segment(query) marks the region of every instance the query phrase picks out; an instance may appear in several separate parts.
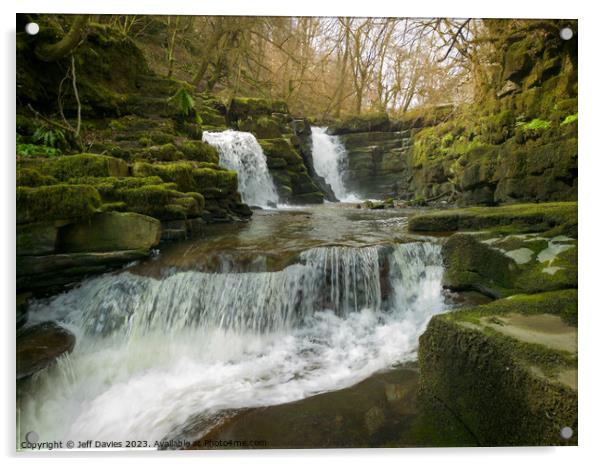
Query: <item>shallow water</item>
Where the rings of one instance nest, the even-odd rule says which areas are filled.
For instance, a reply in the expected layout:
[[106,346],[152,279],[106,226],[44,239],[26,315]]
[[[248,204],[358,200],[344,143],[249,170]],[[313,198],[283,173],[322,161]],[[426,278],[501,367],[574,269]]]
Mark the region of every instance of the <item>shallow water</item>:
[[201,238],[166,246],[154,258],[113,273],[90,279],[69,292],[32,304],[31,323],[55,318],[77,335],[75,351],[19,389],[20,432],[36,431],[41,441],[94,439],[103,441],[195,439],[219,422],[220,413],[254,407],[276,405],[351,386],[373,374],[416,358],[417,339],[432,315],[446,310],[441,286],[442,268],[439,244],[419,241],[406,232],[407,212],[359,210],[352,205],[329,205],[257,211],[249,224],[209,226]]

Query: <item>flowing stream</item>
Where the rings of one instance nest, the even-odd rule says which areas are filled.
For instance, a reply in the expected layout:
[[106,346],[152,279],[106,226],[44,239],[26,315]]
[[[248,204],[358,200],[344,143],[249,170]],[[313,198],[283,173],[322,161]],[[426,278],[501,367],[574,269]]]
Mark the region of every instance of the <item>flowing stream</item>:
[[220,132],[203,132],[203,141],[217,148],[221,165],[238,173],[239,188],[243,202],[253,206],[265,207],[270,205],[274,205],[279,201],[275,186],[267,166],[265,154],[254,136],[250,133],[231,130]]
[[345,147],[338,137],[327,134],[327,127],[311,127],[312,139],[312,155],[314,167],[318,175],[322,176],[331,187],[337,199],[342,202],[357,202],[361,200],[354,194],[348,191],[345,186],[342,173],[347,163],[347,153]]
[[[223,412],[250,407],[273,405],[351,386],[374,373],[415,358],[418,338],[432,315],[445,310],[441,284],[442,270],[439,244],[424,242],[393,243],[394,236],[404,234],[404,219],[383,212],[338,208],[334,205],[292,210],[259,211],[251,224],[199,240],[193,240],[166,248],[159,256],[117,272],[96,277],[67,292],[32,304],[31,322],[56,319],[77,335],[76,349],[47,370],[36,375],[19,395],[19,426],[24,433],[34,429],[42,441],[92,439],[102,441],[193,439],[211,427]],[[253,267],[237,265],[241,257],[235,256],[226,272],[201,263],[198,258],[207,256],[205,246],[217,254],[241,251],[254,257],[288,254],[287,264],[266,265],[266,261],[255,261]],[[352,224],[355,236],[346,238]]]

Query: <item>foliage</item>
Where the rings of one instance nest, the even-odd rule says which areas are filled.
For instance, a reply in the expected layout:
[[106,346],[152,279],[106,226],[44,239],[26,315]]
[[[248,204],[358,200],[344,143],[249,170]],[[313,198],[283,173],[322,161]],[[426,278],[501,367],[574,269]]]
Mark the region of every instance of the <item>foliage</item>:
[[45,146],[56,148],[63,147],[67,146],[68,144],[64,131],[62,129],[50,128],[46,126],[39,126],[34,132],[32,138],[34,142],[39,143]]
[[186,88],[182,87],[175,94],[169,98],[169,102],[172,104],[179,115],[185,117],[194,117],[198,124],[202,124],[202,120],[196,111],[196,103],[194,98],[190,92]]
[[525,122],[516,122],[516,126],[526,130],[543,130],[547,129],[551,126],[551,122],[546,120],[538,119],[540,118],[535,118],[527,123]]
[[16,148],[16,153],[18,156],[31,157],[54,157],[59,156],[62,154],[61,150],[56,148],[43,145],[24,143],[17,143]]
[[576,122],[578,119],[578,115],[576,112],[575,114],[569,115],[561,122],[561,126],[570,124],[571,123]]

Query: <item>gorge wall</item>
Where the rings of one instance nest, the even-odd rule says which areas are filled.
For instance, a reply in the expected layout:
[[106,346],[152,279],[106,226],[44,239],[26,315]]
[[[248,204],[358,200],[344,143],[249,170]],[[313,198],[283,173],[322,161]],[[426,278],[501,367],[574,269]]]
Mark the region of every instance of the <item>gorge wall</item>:
[[[349,162],[346,173],[347,183],[365,191],[365,196],[381,198],[392,196],[410,200],[427,200],[445,197],[462,205],[487,205],[525,201],[577,200],[577,38],[564,42],[555,30],[540,30],[535,36],[522,33],[509,34],[504,25],[490,20],[488,27],[501,37],[496,49],[497,63],[487,69],[488,79],[479,101],[466,108],[441,107],[411,111],[398,120],[391,120],[385,115],[371,115],[354,118],[332,125],[331,134],[339,134],[349,153]],[[570,25],[575,32],[578,26],[574,20]]]

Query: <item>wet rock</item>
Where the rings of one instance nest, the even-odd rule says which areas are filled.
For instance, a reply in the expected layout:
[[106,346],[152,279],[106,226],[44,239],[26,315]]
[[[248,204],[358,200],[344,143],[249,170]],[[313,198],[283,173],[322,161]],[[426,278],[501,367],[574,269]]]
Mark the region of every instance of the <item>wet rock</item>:
[[445,269],[443,285],[452,290],[474,290],[495,298],[507,294],[509,289],[513,287],[513,274],[517,269],[516,265],[511,258],[481,242],[472,235],[462,234],[454,234],[446,241],[442,249],[442,253]]
[[45,322],[24,329],[17,335],[16,346],[16,366],[17,370],[16,379],[20,380],[28,377],[52,364],[58,357],[72,350],[75,344],[75,336],[65,328],[53,322]]
[[23,293],[17,294],[16,301],[16,328],[18,329],[22,327],[27,321],[28,317],[28,301],[31,296],[31,293]]
[[87,276],[106,272],[110,270],[128,263],[148,257],[149,252],[140,250],[128,250],[124,251],[59,254],[39,256],[17,256],[17,290],[22,291],[34,291],[38,292],[53,291],[59,291],[63,286],[72,284]]
[[143,250],[148,250],[158,244],[161,236],[161,224],[157,219],[147,216],[129,212],[125,213],[110,212],[98,214],[91,218],[90,222],[73,224],[65,227],[60,231],[59,246],[60,251],[68,253],[79,252],[101,252],[138,249]]
[[376,113],[372,114],[367,114],[348,118],[329,126],[328,133],[334,135],[354,133],[360,133],[374,131],[388,131],[391,127],[391,123],[387,114],[385,113]]
[[573,237],[577,236],[577,204],[572,202],[508,205],[497,207],[479,207],[460,209],[452,209],[426,213],[417,215],[411,218],[409,222],[409,230],[414,231],[442,231],[502,229],[508,233],[547,231],[552,229],[560,234],[567,234]]
[[569,237],[561,236],[546,238],[532,234],[523,235],[494,236],[487,239],[478,239],[476,235],[464,234],[454,234],[445,243],[442,249],[443,260],[446,268],[443,279],[443,285],[452,290],[474,290],[494,298],[520,293],[533,293],[577,287],[577,242]]
[[548,293],[515,296],[472,308],[452,312],[432,318],[425,333],[420,337],[419,354],[421,399],[436,410],[449,409],[476,436],[481,446],[543,445],[577,445],[576,436],[567,441],[560,436],[560,429],[566,425],[577,431],[576,351],[577,290],[565,290]]
[[55,250],[59,228],[66,222],[39,222],[22,225],[17,225],[17,255],[37,255],[52,254]]
[[264,439],[265,444],[250,447],[258,448],[322,448],[379,447],[452,446],[475,446],[474,439],[448,411],[440,410],[432,416],[424,416],[417,398],[418,373],[415,369],[402,367],[386,372],[377,373],[352,387],[318,395],[290,403],[244,410],[237,413],[225,413],[225,419],[215,422],[213,429],[198,428],[200,439],[192,444],[192,449],[216,449],[216,442],[248,438]]

